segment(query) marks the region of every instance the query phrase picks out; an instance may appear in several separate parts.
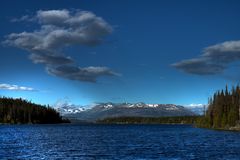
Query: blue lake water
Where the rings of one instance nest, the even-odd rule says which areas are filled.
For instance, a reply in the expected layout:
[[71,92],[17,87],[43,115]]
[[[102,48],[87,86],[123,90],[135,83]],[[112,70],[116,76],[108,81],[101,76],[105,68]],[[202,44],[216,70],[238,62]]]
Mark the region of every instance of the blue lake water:
[[187,125],[83,125],[66,124],[62,125],[0,125],[0,159],[81,159],[85,160],[98,159],[155,159],[235,159],[240,159],[240,132],[219,131],[195,128]]

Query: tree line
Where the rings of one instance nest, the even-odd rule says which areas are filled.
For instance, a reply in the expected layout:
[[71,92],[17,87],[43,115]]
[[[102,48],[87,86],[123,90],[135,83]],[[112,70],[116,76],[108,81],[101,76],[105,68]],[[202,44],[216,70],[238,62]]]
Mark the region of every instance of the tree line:
[[112,124],[194,124],[195,122],[199,117],[200,116],[177,116],[175,117],[117,117],[107,118],[100,120],[97,121],[97,123]]
[[38,105],[40,104],[35,104],[26,100],[20,98],[18,99],[9,98],[5,97],[0,97],[0,123],[22,124],[30,123],[34,124],[38,124],[59,123],[63,123],[70,122],[66,119],[63,119],[58,112],[54,109],[48,106]]
[[200,119],[197,121],[197,125],[201,127],[214,128],[227,129],[230,127],[234,127],[238,125],[240,116],[239,114],[240,106],[240,88],[238,84],[236,87],[232,87],[230,91],[229,90],[227,86],[224,90],[220,90],[214,93],[214,94],[209,100],[209,105],[204,117]]

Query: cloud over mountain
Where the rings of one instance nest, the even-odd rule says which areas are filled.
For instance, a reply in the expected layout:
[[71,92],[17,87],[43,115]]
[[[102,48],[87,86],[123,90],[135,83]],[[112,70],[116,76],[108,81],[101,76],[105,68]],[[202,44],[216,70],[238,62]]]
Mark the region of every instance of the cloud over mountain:
[[240,41],[227,41],[222,43],[211,46],[208,47],[204,49],[202,55],[196,58],[184,60],[180,62],[178,62],[172,65],[176,68],[188,73],[199,75],[213,75],[223,73],[229,66],[232,62],[235,62],[240,61]]
[[[99,45],[103,41],[104,37],[110,34],[113,30],[111,26],[104,20],[93,13],[88,11],[71,11],[65,9],[61,10],[46,10],[48,11],[39,10],[33,18],[27,15],[18,19],[15,19],[14,22],[25,21],[35,21],[40,25],[40,29],[30,32],[12,33],[6,36],[6,39],[3,44],[23,49],[30,53],[29,58],[35,63],[42,63],[46,65],[47,72],[58,76],[74,80],[84,81],[95,82],[98,77],[103,76],[114,76],[114,74],[106,74],[107,71],[114,73],[109,68],[105,67],[94,67],[97,68],[104,68],[105,71],[97,72],[90,71],[92,72],[87,71],[87,74],[78,74],[78,78],[72,78],[72,76],[65,76],[65,74],[55,74],[56,68],[64,68],[66,64],[71,67],[76,69],[83,68],[78,66],[77,66],[75,61],[70,57],[65,55],[62,51],[65,47],[76,45],[91,46]],[[85,71],[87,69],[81,69],[79,72]]]

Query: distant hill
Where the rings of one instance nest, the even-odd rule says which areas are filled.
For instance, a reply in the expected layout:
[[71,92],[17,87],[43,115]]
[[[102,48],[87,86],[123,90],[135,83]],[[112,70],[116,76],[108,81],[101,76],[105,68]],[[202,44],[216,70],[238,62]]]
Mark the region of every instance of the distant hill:
[[116,117],[101,119],[103,120],[98,120],[97,123],[110,124],[195,124],[195,122],[202,116],[176,116],[172,117]]
[[135,103],[136,104],[128,103],[100,103],[89,109],[84,110],[75,114],[71,113],[63,115],[69,118],[73,119],[89,121],[93,121],[114,117],[162,117],[183,116],[195,116],[196,114],[182,106],[178,105],[170,104],[155,104]]
[[32,103],[28,101],[21,99],[16,99],[10,98],[0,97],[0,123],[22,124],[30,123],[35,124],[40,124],[57,123],[70,122],[67,120],[63,120],[59,113],[54,109],[48,106],[44,106]]

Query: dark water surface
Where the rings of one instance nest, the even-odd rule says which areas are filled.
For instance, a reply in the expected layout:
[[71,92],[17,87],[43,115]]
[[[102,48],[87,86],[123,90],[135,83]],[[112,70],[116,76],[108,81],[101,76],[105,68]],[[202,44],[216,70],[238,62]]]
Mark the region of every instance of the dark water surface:
[[81,125],[68,124],[64,125],[0,125],[0,159],[82,159],[86,160],[91,159],[168,159],[240,159],[240,132],[217,131],[204,129],[194,128],[187,125]]

